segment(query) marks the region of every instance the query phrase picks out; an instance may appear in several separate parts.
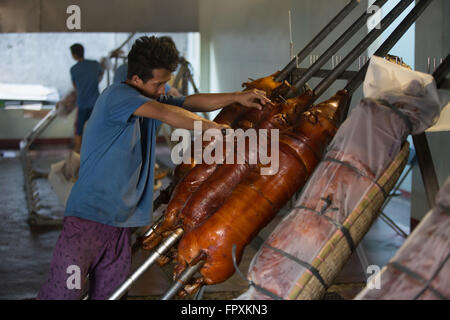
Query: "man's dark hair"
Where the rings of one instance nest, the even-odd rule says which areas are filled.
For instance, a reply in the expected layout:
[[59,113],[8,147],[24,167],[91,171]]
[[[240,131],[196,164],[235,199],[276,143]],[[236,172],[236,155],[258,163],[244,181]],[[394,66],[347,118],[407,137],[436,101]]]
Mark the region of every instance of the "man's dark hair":
[[81,44],[77,43],[74,43],[70,48],[72,54],[80,58],[83,58],[84,56],[84,48]]
[[128,71],[127,78],[131,79],[133,75],[137,75],[144,83],[153,77],[152,70],[162,68],[174,72],[178,66],[179,58],[179,53],[173,41],[170,37],[160,37],[150,36],[152,37],[143,36],[136,40],[131,49],[128,55]]

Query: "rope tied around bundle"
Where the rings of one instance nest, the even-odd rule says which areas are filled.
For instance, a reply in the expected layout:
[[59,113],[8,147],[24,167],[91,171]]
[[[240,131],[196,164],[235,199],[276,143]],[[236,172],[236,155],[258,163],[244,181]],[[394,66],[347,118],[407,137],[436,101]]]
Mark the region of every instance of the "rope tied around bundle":
[[369,180],[380,189],[386,199],[388,197],[388,193],[385,190],[375,179],[373,179],[354,166],[350,163],[346,161],[339,160],[331,157],[326,157],[322,160],[325,161],[337,163],[350,169],[359,175]]
[[[327,290],[328,286],[323,278],[320,274],[318,270],[307,262],[304,261],[282,250],[269,245],[264,242],[263,246],[274,251],[283,256],[295,262],[310,271],[312,275],[316,277],[323,287]],[[234,243],[232,246],[232,261],[235,269],[239,275],[244,281],[248,282],[249,287],[254,287],[258,291],[271,298],[277,300],[284,300],[283,298],[270,291],[265,288],[258,285],[253,281],[246,278],[239,269],[237,265],[236,258],[236,246]]]
[[413,131],[413,126],[411,121],[408,116],[403,113],[400,109],[387,101],[383,99],[379,99],[367,98],[365,98],[374,102],[374,103],[388,107],[391,111],[398,115],[403,121],[407,127],[408,129],[407,135],[411,134]]
[[445,264],[446,264],[450,257],[450,254],[448,254],[441,264],[437,268],[429,280],[427,280],[416,272],[405,266],[395,261],[388,263],[388,267],[391,267],[400,271],[404,273],[415,280],[424,284],[425,285],[423,289],[417,293],[413,300],[417,300],[428,288],[432,292],[438,297],[443,300],[447,300],[450,299],[442,293],[431,285],[431,283],[439,273]]
[[233,265],[236,271],[241,278],[248,283],[249,287],[253,287],[258,291],[271,298],[275,300],[284,300],[283,298],[264,288],[258,285],[254,282],[253,281],[248,279],[244,276],[240,270],[237,265],[236,258],[236,244],[232,244],[232,259]]
[[343,225],[336,220],[326,215],[327,212],[333,211],[337,211],[340,209],[333,207],[335,208],[330,208],[331,204],[332,204],[332,200],[330,194],[325,198],[320,198],[325,202],[320,211],[318,211],[312,208],[300,205],[293,208],[296,209],[300,209],[307,210],[313,212],[326,219],[342,232],[348,244],[351,251],[352,252],[356,251],[356,247],[348,229]]

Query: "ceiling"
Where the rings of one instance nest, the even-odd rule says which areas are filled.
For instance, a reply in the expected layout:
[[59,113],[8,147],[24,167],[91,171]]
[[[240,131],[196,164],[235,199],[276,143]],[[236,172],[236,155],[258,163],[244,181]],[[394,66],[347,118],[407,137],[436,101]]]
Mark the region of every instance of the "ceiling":
[[[25,32],[134,32],[138,31],[145,32],[195,32],[199,31],[198,12],[198,0],[172,0],[168,1],[154,0],[98,0],[94,1],[90,0],[0,0],[0,32],[4,33]],[[78,5],[80,12],[80,29],[68,29],[67,20],[73,20],[73,11],[66,12],[69,5]]]

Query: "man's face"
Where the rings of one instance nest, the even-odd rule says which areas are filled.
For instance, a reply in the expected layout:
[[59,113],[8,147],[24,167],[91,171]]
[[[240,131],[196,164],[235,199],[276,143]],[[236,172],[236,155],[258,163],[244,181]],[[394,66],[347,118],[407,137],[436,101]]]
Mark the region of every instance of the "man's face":
[[157,98],[161,95],[165,93],[165,85],[171,78],[172,72],[166,69],[161,68],[159,69],[153,69],[153,78],[149,79],[144,83],[138,76],[134,75],[131,81],[137,87],[147,96],[151,98]]
[[77,61],[79,60],[78,56],[74,55],[76,54],[71,53],[73,59]]

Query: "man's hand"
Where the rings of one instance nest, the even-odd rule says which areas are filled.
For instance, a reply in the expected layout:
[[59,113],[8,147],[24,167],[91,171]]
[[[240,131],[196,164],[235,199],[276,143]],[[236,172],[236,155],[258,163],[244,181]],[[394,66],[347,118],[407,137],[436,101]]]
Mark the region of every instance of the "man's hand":
[[192,112],[208,112],[219,109],[234,103],[239,103],[244,106],[253,108],[260,109],[264,106],[273,104],[266,96],[265,91],[254,89],[249,91],[230,93],[222,93],[200,94],[196,94],[186,97],[183,108]]
[[266,93],[263,91],[256,89],[252,89],[252,90],[240,92],[237,92],[237,97],[236,101],[242,105],[245,106],[258,109],[261,110],[263,106],[269,105],[273,105],[272,101],[266,97]]

